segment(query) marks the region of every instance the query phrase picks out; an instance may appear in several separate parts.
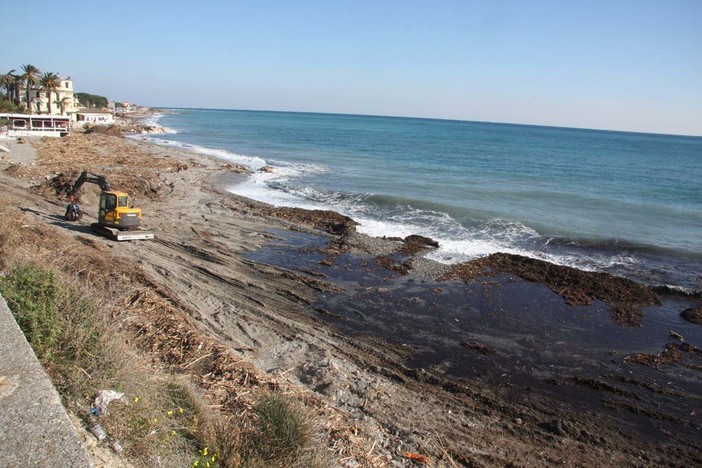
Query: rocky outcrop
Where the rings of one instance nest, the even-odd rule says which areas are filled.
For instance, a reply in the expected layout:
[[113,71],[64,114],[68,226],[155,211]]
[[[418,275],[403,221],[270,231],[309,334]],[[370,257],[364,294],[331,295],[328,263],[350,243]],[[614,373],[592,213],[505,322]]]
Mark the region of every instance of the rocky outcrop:
[[595,300],[600,300],[608,304],[613,318],[621,325],[640,326],[643,314],[642,307],[660,304],[660,300],[650,288],[630,280],[605,273],[584,271],[565,266],[557,265],[536,259],[510,254],[498,253],[480,259],[456,265],[451,271],[442,277],[443,280],[458,279],[468,282],[482,276],[493,276],[501,273],[514,274],[525,280],[546,285],[553,291],[563,297],[569,305],[589,305]]
[[334,235],[343,236],[347,236],[354,233],[356,230],[357,223],[351,218],[329,210],[308,210],[300,208],[283,207],[270,209],[269,214],[275,217],[306,225]]
[[702,306],[695,307],[689,308],[685,310],[681,313],[681,317],[690,322],[693,323],[702,325]]

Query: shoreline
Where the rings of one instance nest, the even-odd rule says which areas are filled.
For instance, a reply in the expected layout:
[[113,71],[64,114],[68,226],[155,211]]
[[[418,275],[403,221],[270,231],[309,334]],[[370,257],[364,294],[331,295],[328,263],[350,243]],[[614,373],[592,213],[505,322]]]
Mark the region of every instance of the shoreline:
[[[556,294],[561,296],[569,306],[592,307],[591,303],[601,300],[608,304],[606,308],[618,326],[642,326],[643,310],[662,304],[649,287],[605,273],[589,272],[569,267],[561,267],[538,260],[514,255],[494,254],[484,258],[453,265],[448,265],[416,255],[421,252],[427,253],[426,245],[420,244],[415,251],[409,252],[411,258],[403,262],[391,257],[397,253],[400,239],[377,238],[355,232],[351,234],[345,233],[341,237],[350,237],[348,247],[333,241],[331,246],[316,248],[328,257],[318,263],[333,265],[334,259],[346,252],[373,257],[375,262],[390,271],[400,272],[400,276],[409,275],[411,281],[427,282],[448,280],[458,278],[467,284],[477,279],[505,275],[497,284],[514,283],[514,274],[529,283],[546,285]],[[660,294],[676,296],[682,294],[682,304],[695,305],[700,298],[700,293],[691,293],[668,287],[667,291],[660,287],[655,290]],[[491,354],[493,349],[481,342],[470,341],[459,343],[465,348]],[[647,349],[654,355],[664,348],[667,338],[659,337],[655,344],[647,343]],[[312,270],[309,265],[301,265],[293,261],[284,266],[308,273]],[[582,285],[593,282],[603,284],[609,282],[619,283],[603,287],[605,291],[594,292],[591,285]],[[677,305],[663,307],[663,315],[673,313],[676,306],[680,307],[675,298],[666,302]],[[274,208],[263,202],[253,201],[239,195],[231,194],[250,203],[260,204],[273,211],[286,208]],[[336,314],[331,313],[331,323],[340,324],[343,320]],[[550,269],[556,270],[549,279],[549,274],[539,275],[539,270]],[[354,332],[374,333],[373,329],[361,327]],[[635,361],[640,354],[634,353],[632,347],[630,357]],[[671,325],[669,319],[664,318],[662,327]],[[422,370],[422,364],[427,362],[419,359],[417,369]],[[563,278],[574,278],[573,283],[563,282]],[[298,249],[293,248],[293,256],[301,255]],[[400,253],[409,242],[405,241],[399,248]],[[627,294],[633,294],[629,300],[623,299]],[[406,346],[401,338],[396,344]],[[694,324],[685,330],[696,330]],[[220,190],[231,193],[221,185]],[[292,207],[291,210],[310,211]],[[427,244],[431,244],[431,239],[425,239]],[[348,224],[356,224],[350,218]],[[387,340],[389,335],[381,333]],[[343,218],[342,214],[332,213]]]
[[[416,225],[397,225],[403,236],[417,234],[436,238],[440,243],[440,248],[428,254],[430,258],[440,263],[450,265],[470,261],[496,253],[506,253],[524,256],[580,270],[605,272],[617,276],[625,277],[658,290],[668,289],[677,290],[692,297],[702,297],[702,291],[695,276],[695,265],[702,265],[702,256],[686,254],[684,250],[668,249],[616,239],[583,238],[578,236],[564,237],[541,235],[533,239],[523,239],[503,245],[503,240],[494,233],[486,237],[475,238],[468,232],[463,232],[463,237],[447,236],[420,224]],[[374,237],[397,236],[397,231],[385,225],[382,229],[375,224],[384,224],[370,213],[353,211],[320,202],[281,198],[258,183],[248,180],[239,184],[239,188],[231,191],[279,206],[293,206],[309,209],[330,209],[356,218],[364,224],[358,230]],[[173,148],[224,161],[234,160],[251,168],[251,178],[276,177],[275,172],[287,173],[286,164],[267,171],[259,171],[266,162],[262,159],[239,154],[235,151],[189,144],[176,140],[160,139],[157,134],[149,136],[149,143],[159,146]],[[151,126],[159,120],[144,116]],[[155,111],[152,115],[162,116],[168,111]],[[478,247],[466,246],[473,243]],[[524,229],[530,229],[518,223]]]
[[[88,255],[92,249],[133,263],[161,293],[193,318],[198,327],[268,376],[279,378],[314,396],[356,425],[357,445],[350,434],[331,436],[327,441],[351,451],[339,458],[369,466],[390,466],[407,452],[424,453],[443,465],[546,464],[641,463],[692,463],[699,462],[699,391],[699,325],[687,324],[683,343],[667,338],[671,323],[663,309],[645,308],[640,327],[618,325],[596,294],[591,305],[570,305],[547,285],[530,282],[499,268],[514,258],[500,257],[462,272],[458,279],[438,281],[448,268],[430,264],[420,254],[431,247],[426,239],[379,239],[353,233],[353,221],[336,213],[272,207],[231,193],[210,183],[239,168],[197,155],[104,135],[76,135],[73,139],[42,142],[36,167],[4,167],[6,206],[20,205],[34,222],[55,223],[57,231],[80,242],[73,247]],[[156,231],[157,241],[116,245],[77,226],[54,220],[64,203],[56,191],[65,179],[44,177],[57,171],[68,181],[75,164],[106,170],[115,183],[133,193],[144,210],[145,226]],[[93,215],[97,191],[85,188],[82,201],[87,218]],[[575,302],[583,290],[567,283],[554,285]],[[525,275],[540,271],[543,265],[530,269],[518,262]],[[228,401],[221,394],[212,403]]]

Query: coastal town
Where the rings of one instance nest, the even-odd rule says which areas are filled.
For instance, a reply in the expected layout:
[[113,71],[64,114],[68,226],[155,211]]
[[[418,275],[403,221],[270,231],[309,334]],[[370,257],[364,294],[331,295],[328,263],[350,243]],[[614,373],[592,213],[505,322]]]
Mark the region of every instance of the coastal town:
[[116,115],[126,115],[140,110],[139,106],[126,102],[109,101],[101,96],[96,96],[86,93],[79,93],[74,90],[74,82],[70,76],[63,78],[60,74],[52,72],[43,72],[34,65],[28,64],[22,66],[19,72],[14,69],[0,75],[0,132],[10,136],[66,136],[74,125],[92,124],[109,125],[114,124]]

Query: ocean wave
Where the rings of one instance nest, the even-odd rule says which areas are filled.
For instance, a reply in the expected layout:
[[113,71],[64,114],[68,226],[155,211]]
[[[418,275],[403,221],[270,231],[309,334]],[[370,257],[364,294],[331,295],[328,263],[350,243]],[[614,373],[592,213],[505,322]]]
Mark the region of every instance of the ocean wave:
[[[374,237],[404,237],[413,234],[429,237],[439,242],[439,248],[426,257],[444,264],[460,263],[500,252],[525,256],[590,271],[606,270],[616,267],[631,267],[638,263],[638,259],[628,255],[609,255],[593,252],[583,255],[573,252],[548,252],[543,249],[545,242],[535,229],[520,223],[497,218],[471,226],[466,226],[447,213],[436,209],[418,209],[407,203],[391,204],[408,200],[391,197],[326,190],[302,184],[297,179],[305,175],[325,172],[327,168],[311,165],[298,164],[276,167],[276,173],[258,172],[242,183],[228,189],[232,192],[277,206],[292,206],[309,209],[330,209],[351,217],[358,222],[357,232]],[[432,207],[436,205],[424,204]]]
[[702,299],[702,290],[688,287],[684,287],[675,285],[664,284],[662,285],[656,285],[652,286],[652,289],[659,294],[678,295],[682,296],[686,298],[698,299]]
[[141,120],[141,124],[147,126],[155,127],[159,127],[163,129],[162,133],[169,134],[178,134],[179,132],[174,129],[160,125],[159,121],[167,114],[161,113],[156,112],[145,118],[145,119]]
[[[330,209],[351,217],[358,222],[357,232],[374,237],[404,237],[413,234],[429,237],[439,242],[439,248],[427,254],[427,258],[446,264],[456,264],[500,252],[519,255],[588,271],[601,271],[629,278],[645,284],[679,283],[692,292],[697,290],[689,282],[690,272],[673,271],[651,259],[651,255],[661,249],[614,241],[545,237],[535,229],[518,222],[496,218],[467,225],[431,204],[423,204],[429,209],[413,207],[411,203],[387,204],[389,197],[366,194],[327,190],[306,185],[303,177],[329,172],[327,167],[303,164],[280,164],[277,160],[274,173],[256,172],[244,181],[227,189],[235,193],[277,206],[291,206],[308,209]],[[391,197],[393,202],[406,201]]]
[[254,170],[256,170],[266,165],[266,161],[259,157],[242,155],[221,149],[204,147],[205,146],[194,145],[177,141],[150,136],[138,135],[128,135],[133,139],[146,140],[150,143],[160,146],[175,147],[199,154],[212,157],[230,162],[244,165]]
[[690,252],[682,252],[678,249],[672,249],[664,246],[639,243],[620,239],[591,239],[564,237],[547,237],[543,243],[544,246],[561,248],[573,248],[605,252],[626,252],[632,254],[637,254],[655,256],[682,257],[702,262],[702,254]]

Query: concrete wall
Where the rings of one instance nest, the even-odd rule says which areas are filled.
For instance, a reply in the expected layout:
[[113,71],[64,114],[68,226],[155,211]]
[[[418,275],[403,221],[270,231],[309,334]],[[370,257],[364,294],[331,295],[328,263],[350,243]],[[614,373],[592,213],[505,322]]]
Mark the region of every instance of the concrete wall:
[[61,402],[60,397],[35,355],[9,309],[4,299],[0,295],[0,467],[88,467],[92,465]]

